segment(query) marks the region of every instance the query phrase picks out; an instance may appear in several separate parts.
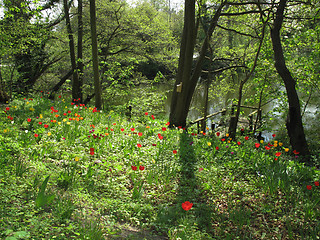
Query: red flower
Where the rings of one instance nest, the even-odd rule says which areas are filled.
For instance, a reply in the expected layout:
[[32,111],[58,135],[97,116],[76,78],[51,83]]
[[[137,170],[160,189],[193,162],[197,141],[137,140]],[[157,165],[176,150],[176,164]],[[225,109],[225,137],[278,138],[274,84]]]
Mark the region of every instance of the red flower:
[[274,146],[270,143],[268,143],[269,148],[270,147],[272,147]]
[[169,126],[170,124],[170,122],[167,122],[166,125]]
[[117,123],[113,123],[114,127],[116,124]]
[[11,109],[8,107],[6,107],[6,111],[9,111]]
[[164,127],[162,127],[162,131],[166,131],[166,128]]
[[33,135],[36,137],[40,136],[36,133]]
[[154,121],[155,118],[154,115],[151,115],[151,117]]
[[143,146],[141,144],[137,144],[137,147],[141,148]]
[[177,154],[177,150],[173,150],[173,154]]
[[37,123],[40,125],[42,125],[42,122]]
[[137,167],[135,166],[131,166],[132,170],[136,171],[137,169]]
[[161,141],[163,138],[163,137],[159,132],[158,137]]
[[59,95],[58,98],[61,98],[61,95]]
[[148,114],[148,112],[145,112],[146,117]]
[[220,150],[219,149],[218,145],[217,147],[215,147],[216,150]]
[[319,181],[316,181],[314,182],[315,186],[319,186]]
[[144,133],[139,132],[138,135],[139,136],[141,137],[143,134]]
[[219,137],[220,136],[220,132],[218,132],[215,134]]
[[312,186],[311,185],[307,185],[307,189],[310,190],[312,189]]
[[203,168],[199,168],[199,172],[203,171],[205,169]]
[[94,155],[94,151],[90,151],[90,155]]
[[297,152],[296,150],[293,150],[293,153],[297,155],[301,152]]
[[260,147],[260,144],[259,143],[255,143],[255,147],[258,148]]
[[274,134],[272,134],[273,139],[276,135]]
[[182,208],[186,211],[190,210],[192,207],[193,205],[194,204],[188,201],[187,201],[183,203],[182,204]]
[[94,148],[90,148],[90,152],[94,152]]
[[135,132],[135,128],[131,128],[132,133],[134,130]]
[[143,171],[145,168],[145,167],[140,165],[139,168],[139,170]]
[[241,142],[238,141],[237,144],[240,145],[241,145]]
[[225,138],[222,138],[221,141],[224,142],[225,140]]
[[48,124],[44,124],[44,128],[48,128],[50,126]]
[[278,158],[281,154],[281,152],[276,152],[275,154]]
[[152,144],[152,146],[156,146],[156,144]]
[[123,128],[120,129],[123,133],[124,129]]
[[266,150],[270,150],[270,147],[266,146],[265,147]]
[[279,160],[277,159],[279,158],[274,158],[275,161]]
[[70,114],[71,112],[69,109],[68,113]]
[[29,118],[28,117],[27,122],[31,122],[31,118]]

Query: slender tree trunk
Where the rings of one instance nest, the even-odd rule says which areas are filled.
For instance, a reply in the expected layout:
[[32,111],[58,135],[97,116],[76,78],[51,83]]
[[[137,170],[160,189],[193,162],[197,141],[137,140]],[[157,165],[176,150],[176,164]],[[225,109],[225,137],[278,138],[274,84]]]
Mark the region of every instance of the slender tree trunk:
[[98,110],[102,108],[101,87],[101,86],[99,78],[98,53],[98,49],[96,31],[96,13],[95,0],[90,0],[90,22],[91,28],[92,48],[93,68],[94,75],[94,79],[95,99],[95,106]]
[[72,88],[72,98],[76,100],[80,99],[81,102],[80,92],[82,91],[80,89],[78,76],[77,69],[75,52],[75,48],[73,34],[71,26],[70,18],[69,13],[69,9],[67,0],[65,0],[63,1],[64,5],[64,9],[65,13],[67,30],[69,39],[70,56],[71,60],[72,69],[74,69],[73,75]]
[[295,87],[296,83],[286,65],[280,38],[280,31],[282,26],[284,15],[284,11],[286,6],[287,0],[280,0],[276,13],[276,17],[274,21],[273,26],[271,30],[271,36],[273,47],[275,62],[275,66],[284,83],[286,90],[288,99],[289,107],[289,111],[287,116],[286,125],[288,134],[292,148],[298,152],[302,155],[306,156],[310,155],[310,154],[305,136],[302,120],[301,113],[299,98]]
[[84,69],[83,62],[83,0],[78,0],[78,47],[77,45],[78,51],[78,55],[77,64],[78,72],[79,90],[79,97],[81,100],[82,103],[83,99],[83,95],[82,91],[83,81],[83,73]]
[[[201,49],[200,54],[193,73],[192,72],[192,65],[196,33],[195,14],[195,0],[185,0],[185,5],[184,26],[181,45],[180,48],[180,53],[178,71],[176,79],[176,83],[173,90],[169,120],[171,126],[186,126],[186,121],[190,105],[195,88],[201,73],[202,65],[205,58],[205,55],[209,45],[209,42],[219,19],[224,3],[220,5],[210,23],[208,32]],[[181,92],[177,91],[177,85],[179,85],[182,84]]]

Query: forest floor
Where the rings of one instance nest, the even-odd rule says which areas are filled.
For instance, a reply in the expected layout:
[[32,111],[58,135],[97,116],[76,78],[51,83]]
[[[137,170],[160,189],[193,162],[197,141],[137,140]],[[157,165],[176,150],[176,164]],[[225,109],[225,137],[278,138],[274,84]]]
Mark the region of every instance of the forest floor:
[[61,96],[54,103],[44,97],[36,96],[32,98],[14,100],[10,104],[1,106],[0,123],[0,238],[5,240],[28,239],[241,239],[320,239],[320,190],[319,149],[315,149],[312,158],[313,166],[307,166],[301,163],[302,156],[274,134],[271,142],[259,142],[245,130],[238,134],[236,140],[230,138],[220,130],[196,134],[196,129],[168,129],[168,123],[151,112],[144,111],[133,116],[131,120],[113,111],[99,111],[92,107],[70,103]]

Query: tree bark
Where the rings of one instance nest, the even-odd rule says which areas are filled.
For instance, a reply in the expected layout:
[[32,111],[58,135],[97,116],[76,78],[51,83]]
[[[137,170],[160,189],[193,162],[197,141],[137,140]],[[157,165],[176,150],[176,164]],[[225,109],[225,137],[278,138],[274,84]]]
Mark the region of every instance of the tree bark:
[[69,8],[67,0],[64,0],[63,2],[64,4],[64,8],[66,20],[66,23],[69,41],[70,55],[72,69],[74,69],[73,75],[72,88],[72,96],[73,100],[80,100],[81,102],[81,93],[79,81],[78,77],[76,59],[75,52],[75,48],[73,34],[71,26],[70,18],[69,13]]
[[83,85],[83,74],[84,70],[83,61],[83,0],[78,0],[78,47],[77,45],[78,53],[77,66],[78,70],[79,92],[79,97],[82,103],[83,99],[82,87]]
[[[220,5],[210,23],[210,26],[208,30],[207,35],[203,43],[194,71],[192,72],[192,65],[196,33],[195,14],[195,0],[185,0],[185,5],[184,26],[180,50],[179,63],[175,86],[174,87],[172,96],[170,114],[169,118],[170,126],[178,126],[185,127],[190,105],[195,88],[201,73],[201,69],[210,40],[216,26],[222,10],[224,3]],[[177,92],[177,85],[182,84],[181,92]]]
[[90,22],[91,28],[92,48],[93,69],[94,75],[94,79],[95,99],[95,107],[98,109],[102,109],[101,86],[99,78],[98,53],[97,37],[96,32],[96,13],[95,0],[90,0]]
[[305,136],[302,120],[300,106],[299,98],[295,87],[296,83],[286,65],[280,38],[280,31],[282,26],[284,15],[284,11],[286,6],[287,0],[280,0],[276,13],[276,17],[274,21],[273,26],[271,29],[271,36],[274,54],[275,62],[275,67],[277,71],[281,77],[284,83],[286,90],[288,99],[289,107],[289,111],[287,116],[286,125],[289,138],[292,149],[300,153],[300,155],[306,156],[310,155],[310,154]]

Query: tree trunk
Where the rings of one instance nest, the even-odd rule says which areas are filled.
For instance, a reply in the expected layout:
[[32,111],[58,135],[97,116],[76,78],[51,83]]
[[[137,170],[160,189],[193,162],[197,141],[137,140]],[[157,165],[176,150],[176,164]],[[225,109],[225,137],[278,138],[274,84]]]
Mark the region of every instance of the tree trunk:
[[64,9],[65,13],[67,30],[69,39],[70,57],[71,61],[72,69],[74,69],[73,75],[72,88],[72,97],[75,101],[80,99],[81,102],[80,91],[81,93],[79,82],[77,70],[76,59],[75,54],[75,50],[73,34],[71,26],[70,18],[69,13],[69,9],[67,0],[65,0],[63,1],[64,5]]
[[[172,97],[169,121],[171,126],[179,126],[183,127],[186,126],[186,121],[190,105],[194,91],[202,70],[202,64],[205,58],[205,55],[209,45],[209,42],[219,19],[224,3],[220,5],[210,23],[210,26],[200,52],[194,71],[191,70],[192,66],[196,32],[195,17],[195,0],[185,0],[185,5],[184,26],[180,51],[178,71]],[[177,92],[177,85],[182,84],[181,92]]]
[[286,125],[289,138],[292,149],[300,153],[300,155],[308,156],[310,154],[305,136],[302,120],[300,106],[299,98],[295,86],[295,81],[286,65],[280,38],[280,32],[282,25],[284,16],[283,16],[287,1],[288,0],[280,0],[276,13],[276,17],[274,21],[273,26],[271,30],[271,36],[273,47],[275,62],[275,66],[277,71],[281,77],[284,83],[286,90],[288,99],[289,107],[289,111],[287,116]]
[[83,74],[84,70],[83,61],[83,0],[78,0],[78,54],[77,65],[78,71],[79,91],[79,98],[81,99],[81,103],[83,100],[83,95],[82,91],[83,81]]
[[99,78],[99,68],[98,63],[99,65],[98,58],[98,49],[96,31],[96,13],[95,0],[90,0],[90,22],[91,28],[92,48],[93,68],[94,75],[94,79],[95,99],[95,106],[98,110],[102,108],[101,87],[101,86]]

